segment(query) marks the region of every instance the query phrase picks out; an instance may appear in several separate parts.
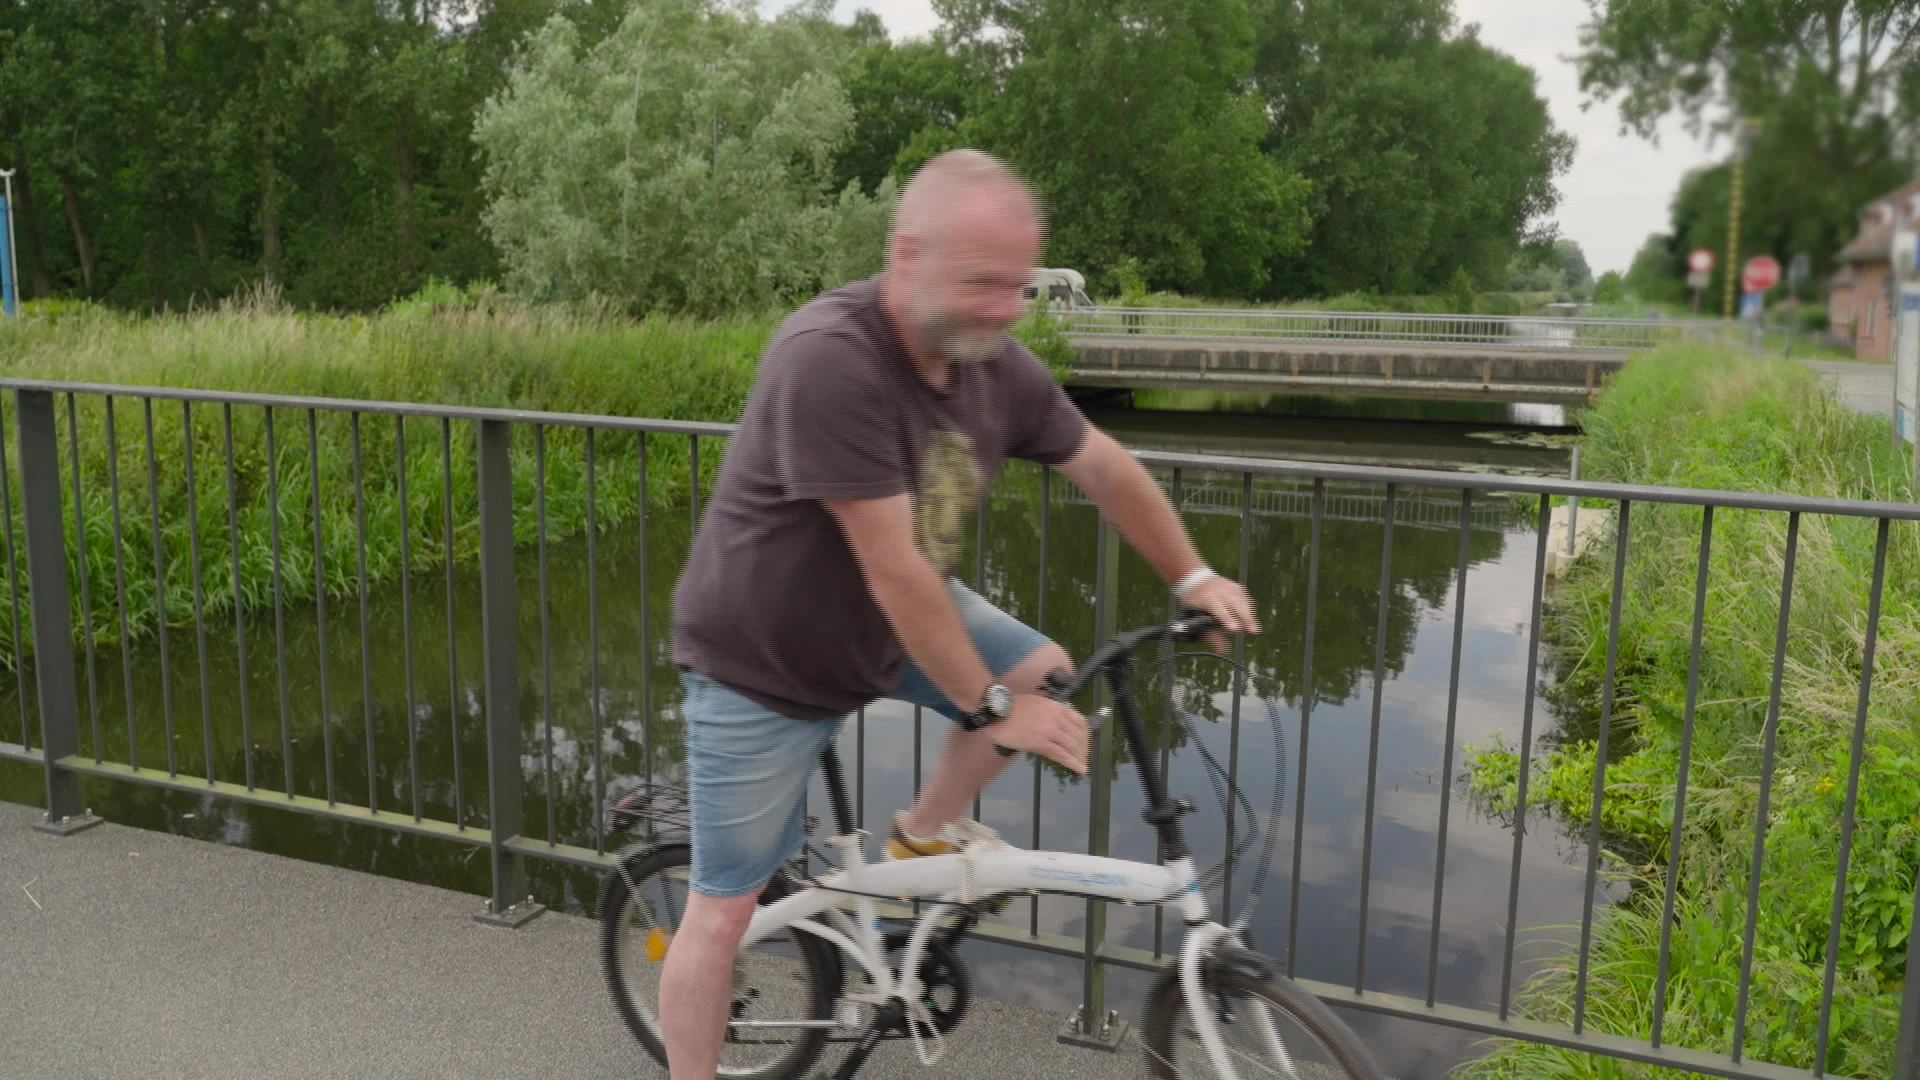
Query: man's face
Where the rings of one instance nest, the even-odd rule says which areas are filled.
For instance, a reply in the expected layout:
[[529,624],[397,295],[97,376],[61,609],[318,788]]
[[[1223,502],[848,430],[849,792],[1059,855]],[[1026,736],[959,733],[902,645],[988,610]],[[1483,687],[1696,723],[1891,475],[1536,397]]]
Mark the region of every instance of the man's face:
[[1039,247],[1039,228],[1024,207],[1002,193],[973,193],[961,201],[950,218],[929,236],[916,239],[904,264],[902,299],[913,323],[912,331],[933,353],[952,363],[975,363],[995,355],[1003,345],[1005,332],[1024,313],[1023,289],[1028,285]]

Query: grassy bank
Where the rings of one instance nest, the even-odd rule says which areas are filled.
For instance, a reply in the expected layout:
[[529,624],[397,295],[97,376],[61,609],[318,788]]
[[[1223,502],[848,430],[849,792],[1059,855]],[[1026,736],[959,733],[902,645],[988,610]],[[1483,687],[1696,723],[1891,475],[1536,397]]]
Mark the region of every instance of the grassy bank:
[[[268,297],[185,315],[146,318],[89,305],[36,305],[25,319],[0,321],[0,376],[684,420],[731,421],[739,415],[763,348],[782,313],[701,322],[658,318],[637,323],[591,307],[522,307],[485,290],[436,287],[371,317],[292,313]],[[125,576],[127,630],[136,639],[159,625],[186,626],[194,614],[193,545],[198,539],[203,614],[217,618],[234,610],[234,537],[239,547],[238,592],[243,610],[272,604],[275,507],[281,533],[281,593],[289,601],[315,594],[314,460],[318,458],[320,579],[330,596],[354,596],[359,588],[360,516],[364,514],[368,585],[394,581],[401,571],[401,433],[392,417],[364,416],[358,433],[363,502],[355,503],[353,425],[346,414],[316,413],[275,410],[273,461],[268,460],[266,410],[249,406],[232,410],[234,521],[229,528],[226,417],[217,405],[191,410],[193,483],[188,489],[188,417],[176,402],[152,408],[154,497],[149,497],[145,412],[139,401],[118,398],[113,409],[117,451],[109,455],[105,401],[83,395],[76,403],[86,544],[72,544],[72,477],[63,458],[76,614],[82,557],[92,598],[90,628],[96,644],[111,645],[121,636],[115,575]],[[408,567],[425,571],[449,557],[442,423],[414,417],[404,426]],[[547,535],[556,539],[578,534],[587,524],[585,435],[577,429],[555,428],[545,434]],[[594,516],[603,530],[633,519],[639,504],[639,446],[632,434],[596,434]],[[471,425],[456,422],[451,429],[451,554],[457,561],[476,555],[478,505]],[[685,502],[691,447],[685,436],[651,436],[647,448],[649,501],[658,509]],[[532,432],[514,436],[516,539],[529,544],[536,536],[539,457]],[[1059,375],[1070,365],[1071,349],[1054,324],[1030,317],[1015,329]],[[19,656],[4,578],[0,580],[0,659],[11,666]],[[17,538],[22,527],[14,443],[8,442],[9,502]],[[115,565],[113,480],[117,475],[122,563]],[[721,447],[703,447],[702,480],[711,480]],[[32,641],[23,584],[19,643]],[[12,395],[0,395],[0,423],[14,425]],[[156,500],[163,570],[156,575],[153,551]],[[64,400],[58,406],[62,455],[70,444]]]
[[[1633,506],[1619,641],[1618,681],[1601,820],[1613,870],[1637,886],[1597,926],[1586,1021],[1601,1031],[1645,1039],[1652,1025],[1666,867],[1677,861],[1679,881],[1663,1042],[1724,1053],[1731,1051],[1787,527],[1785,515],[1719,509],[1714,521],[1685,826],[1676,849],[1669,844],[1684,722],[1701,510]],[[1812,1065],[1864,641],[1877,523],[1809,516],[1802,518],[1759,902],[1745,1056],[1801,1068]],[[1674,346],[1631,363],[1586,419],[1586,475],[1610,481],[1905,501],[1916,495],[1883,420],[1858,416],[1826,397],[1805,368]],[[1895,1033],[1920,838],[1920,550],[1912,524],[1892,526],[1826,1069],[1856,1078],[1888,1075]],[[1553,601],[1552,626],[1563,674],[1560,731],[1536,753],[1529,800],[1583,827],[1589,819],[1614,554],[1610,535],[1568,578]],[[1461,1071],[1472,1078],[1670,1077],[1689,1074],[1516,1043]],[[1525,1008],[1537,1018],[1569,1023],[1573,1012],[1574,957],[1529,988]],[[1510,805],[1519,762],[1498,747],[1473,755],[1473,784],[1483,798]]]
[[[458,295],[414,301],[373,317],[296,314],[264,301],[194,314],[143,318],[90,307],[0,323],[0,374],[15,377],[699,420],[728,420],[736,416],[776,316],[699,323],[658,318],[637,323],[582,309],[523,309]],[[234,598],[231,535],[237,531],[242,606],[261,607],[272,601],[274,492],[282,537],[282,592],[289,601],[312,597],[315,589],[314,486],[306,411],[274,410],[275,458],[267,459],[266,410],[242,406],[231,411],[237,527],[229,531],[225,420],[217,405],[192,409],[193,516],[188,511],[186,420],[178,403],[156,403],[152,410],[154,465],[164,590],[156,581],[145,419],[140,401],[118,398],[113,409],[118,452],[109,461],[104,400],[83,396],[76,402],[86,534],[84,547],[71,543],[73,514],[65,401],[58,403],[71,555],[83,553],[92,597],[92,633],[99,644],[119,638],[110,469],[118,475],[128,629],[135,638],[151,631],[162,614],[174,626],[190,622],[194,603],[191,520],[196,524],[205,611],[230,614]],[[317,449],[322,580],[331,595],[358,592],[359,514],[365,514],[367,576],[372,585],[394,579],[400,569],[400,434],[392,417],[365,416],[359,432],[364,504],[355,506],[352,423],[342,414],[318,413],[311,432]],[[417,418],[406,422],[406,490],[410,565],[421,570],[447,558],[441,423]],[[575,535],[586,523],[584,435],[556,428],[546,434],[547,513],[550,536]],[[602,528],[629,520],[638,506],[638,448],[633,435],[596,435],[596,512]],[[472,426],[456,422],[451,430],[453,558],[469,558],[478,548]],[[649,439],[649,497],[659,507],[685,498],[689,440],[658,435]],[[514,442],[516,525],[523,543],[535,535],[535,449],[532,433],[520,431]],[[11,394],[4,401],[15,529],[21,528]],[[0,615],[0,646],[11,663],[17,656],[11,619]],[[31,641],[23,603],[20,636]]]

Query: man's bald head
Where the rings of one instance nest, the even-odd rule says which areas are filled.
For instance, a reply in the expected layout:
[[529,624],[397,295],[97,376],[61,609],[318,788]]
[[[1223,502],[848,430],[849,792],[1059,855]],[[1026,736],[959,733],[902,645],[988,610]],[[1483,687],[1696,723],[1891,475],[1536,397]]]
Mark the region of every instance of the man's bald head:
[[[978,150],[958,149],[934,157],[918,170],[899,195],[889,240],[905,238],[916,250],[941,249],[950,236],[971,234],[983,226],[1038,234],[1043,229],[1042,212],[1030,188],[1005,162]],[[897,244],[889,242],[889,258],[892,262]]]
[[884,291],[913,351],[939,362],[970,362],[988,359],[1006,346],[1006,330],[1019,318],[1043,238],[1040,210],[1030,190],[1006,164],[977,150],[955,150],[932,159],[915,174],[900,195],[889,239]]

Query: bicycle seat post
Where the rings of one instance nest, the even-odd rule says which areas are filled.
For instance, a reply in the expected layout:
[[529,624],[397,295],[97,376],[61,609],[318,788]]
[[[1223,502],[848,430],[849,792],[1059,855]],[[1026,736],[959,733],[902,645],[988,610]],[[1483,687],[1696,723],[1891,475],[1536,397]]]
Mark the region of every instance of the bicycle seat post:
[[822,766],[834,820],[836,838],[852,835],[857,826],[848,796],[842,765],[835,746],[830,741],[822,753]]

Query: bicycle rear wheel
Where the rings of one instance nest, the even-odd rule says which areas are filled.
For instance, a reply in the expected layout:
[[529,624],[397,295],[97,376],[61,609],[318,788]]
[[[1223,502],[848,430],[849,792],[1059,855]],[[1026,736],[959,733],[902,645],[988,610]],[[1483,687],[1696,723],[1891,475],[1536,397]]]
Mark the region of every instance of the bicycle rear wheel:
[[[1209,1008],[1216,1020],[1225,1049],[1240,1080],[1382,1080],[1381,1072],[1357,1037],[1320,1001],[1283,976],[1263,980],[1235,972],[1219,972],[1209,984]],[[1157,982],[1147,1002],[1141,1034],[1149,1076],[1158,1080],[1191,1080],[1218,1075],[1198,1037],[1176,974],[1170,971]]]
[[[812,935],[790,929],[779,932],[735,958],[733,1007],[717,1073],[740,1080],[789,1080],[805,1072],[818,1059],[831,1032],[834,1007],[841,988],[841,967],[834,949]],[[690,847],[673,843],[625,856],[604,879],[600,900],[601,960],[608,988],[623,1022],[651,1056],[664,1067],[667,1061],[658,1012],[661,972],[689,895]],[[762,904],[779,897],[791,888],[778,876],[763,895]]]

